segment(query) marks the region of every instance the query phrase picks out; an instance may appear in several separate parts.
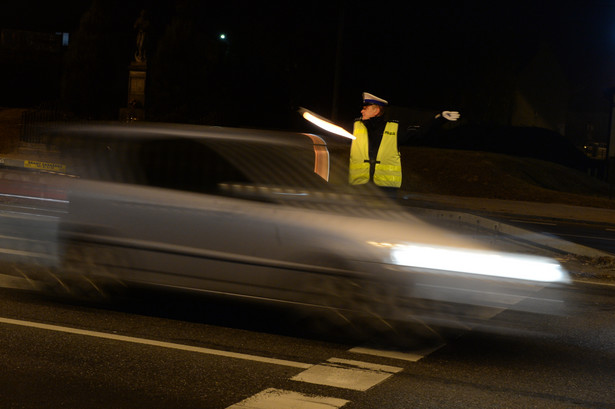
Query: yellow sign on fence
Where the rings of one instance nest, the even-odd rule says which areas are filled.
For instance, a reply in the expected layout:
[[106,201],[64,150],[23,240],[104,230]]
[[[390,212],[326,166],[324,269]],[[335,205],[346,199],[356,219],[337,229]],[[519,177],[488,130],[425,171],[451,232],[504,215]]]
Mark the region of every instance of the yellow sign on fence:
[[66,172],[66,165],[47,162],[38,161],[30,160],[24,160],[24,167],[51,171]]

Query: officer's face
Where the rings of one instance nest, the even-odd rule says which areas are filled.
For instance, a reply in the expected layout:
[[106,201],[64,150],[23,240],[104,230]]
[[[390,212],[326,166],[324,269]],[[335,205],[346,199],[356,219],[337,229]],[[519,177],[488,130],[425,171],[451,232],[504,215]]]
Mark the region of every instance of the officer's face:
[[361,111],[361,118],[362,120],[366,120],[374,117],[380,114],[380,107],[376,106],[378,105],[364,105]]

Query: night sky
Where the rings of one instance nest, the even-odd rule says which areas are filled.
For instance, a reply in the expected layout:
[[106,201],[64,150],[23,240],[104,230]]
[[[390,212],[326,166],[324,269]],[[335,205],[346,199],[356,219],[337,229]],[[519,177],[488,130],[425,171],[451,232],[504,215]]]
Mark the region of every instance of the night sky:
[[[420,5],[415,2],[371,1],[341,2],[331,1],[290,2],[267,1],[203,1],[200,7],[203,30],[227,33],[229,46],[239,50],[248,50],[253,44],[267,44],[267,50],[285,55],[280,60],[301,66],[295,71],[305,75],[305,86],[293,96],[292,103],[317,110],[327,117],[331,115],[335,83],[338,87],[340,117],[358,115],[361,91],[368,91],[388,99],[394,105],[414,107],[454,106],[460,103],[460,92],[468,92],[468,78],[484,70],[495,50],[509,50],[522,60],[538,44],[545,44],[553,50],[571,83],[571,90],[582,102],[582,109],[599,109],[603,104],[601,93],[615,84],[615,1],[520,1],[514,2],[484,1],[430,2]],[[13,3],[4,0],[0,14],[0,27],[44,31],[75,31],[82,14],[89,8],[90,0],[21,0]],[[153,17],[164,17],[173,7],[171,0],[126,1],[117,12],[137,15],[140,8],[152,10]],[[337,66],[335,60],[338,50],[342,58]],[[337,38],[340,27],[343,41],[338,43]],[[336,66],[340,77],[335,81]]]

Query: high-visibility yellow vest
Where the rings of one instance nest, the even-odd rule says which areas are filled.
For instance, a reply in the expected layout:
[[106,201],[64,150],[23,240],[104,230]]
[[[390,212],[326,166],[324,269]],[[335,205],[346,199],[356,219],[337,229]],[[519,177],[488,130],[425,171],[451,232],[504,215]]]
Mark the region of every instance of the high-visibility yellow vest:
[[[400,187],[402,180],[402,171],[400,155],[397,145],[398,122],[387,122],[385,128],[383,136],[377,155],[373,180],[376,185],[384,187]],[[353,135],[357,138],[352,141],[350,153],[349,176],[349,183],[353,185],[365,184],[369,182],[370,172],[368,136],[368,131],[364,124],[360,121],[356,121],[354,125]]]

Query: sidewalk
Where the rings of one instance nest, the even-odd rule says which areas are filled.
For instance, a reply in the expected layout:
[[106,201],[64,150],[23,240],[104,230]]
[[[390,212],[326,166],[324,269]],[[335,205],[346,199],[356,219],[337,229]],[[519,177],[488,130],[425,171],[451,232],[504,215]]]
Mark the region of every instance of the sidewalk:
[[409,204],[430,208],[448,208],[471,211],[479,213],[510,215],[520,215],[540,218],[546,220],[573,220],[612,226],[615,227],[615,209],[611,209],[566,205],[566,204],[503,200],[484,198],[477,198],[428,194],[416,194],[408,192],[400,192],[400,198]]
[[542,222],[558,221],[577,222],[589,224],[594,224],[606,229],[613,229],[615,237],[615,209],[609,209],[574,206],[564,204],[501,200],[484,198],[476,198],[404,193],[400,195],[401,203],[413,208],[433,218],[471,225],[487,233],[500,234],[521,238],[525,241],[533,240],[538,247],[550,249],[555,252],[568,253],[584,257],[611,257],[615,258],[615,254],[609,253],[589,247],[580,245],[559,238],[539,234],[500,222],[496,219],[505,216],[517,216],[536,220]]
[[543,222],[556,221],[569,221],[596,224],[607,229],[613,229],[615,238],[615,210],[609,209],[575,206],[553,203],[545,203],[518,201],[507,201],[494,199],[461,197],[403,192],[399,196],[402,204],[413,208],[415,212],[455,227],[465,226],[465,231],[482,239],[487,239],[493,244],[508,250],[525,252],[538,255],[545,255],[557,259],[577,280],[615,281],[615,255],[596,249],[578,244],[550,235],[540,234],[497,221],[498,217],[514,215],[526,218],[534,218]]

